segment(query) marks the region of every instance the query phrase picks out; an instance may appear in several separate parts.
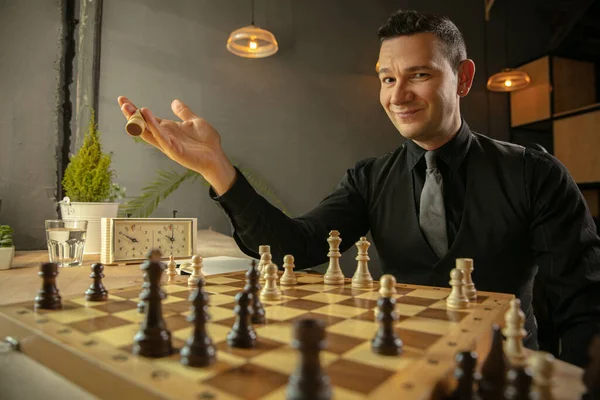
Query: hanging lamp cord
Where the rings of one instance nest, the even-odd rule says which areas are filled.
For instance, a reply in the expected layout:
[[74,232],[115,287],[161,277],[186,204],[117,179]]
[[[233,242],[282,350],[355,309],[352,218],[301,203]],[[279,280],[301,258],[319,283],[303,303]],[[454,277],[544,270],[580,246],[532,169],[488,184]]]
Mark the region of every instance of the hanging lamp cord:
[[255,25],[254,18],[254,0],[251,1],[252,7],[252,20],[251,25]]

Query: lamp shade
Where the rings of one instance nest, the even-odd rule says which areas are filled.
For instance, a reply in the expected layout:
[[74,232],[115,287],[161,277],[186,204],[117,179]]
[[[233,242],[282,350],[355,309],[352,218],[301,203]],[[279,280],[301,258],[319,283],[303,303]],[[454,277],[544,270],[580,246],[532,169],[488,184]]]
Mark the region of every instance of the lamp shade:
[[487,84],[488,90],[496,92],[509,92],[522,89],[528,86],[531,82],[529,75],[525,72],[508,68],[499,73],[495,74],[488,79]]
[[256,25],[249,25],[231,32],[227,42],[227,49],[232,53],[238,56],[248,58],[262,58],[270,56],[274,54],[278,51],[278,44],[274,35],[270,32],[255,26]]

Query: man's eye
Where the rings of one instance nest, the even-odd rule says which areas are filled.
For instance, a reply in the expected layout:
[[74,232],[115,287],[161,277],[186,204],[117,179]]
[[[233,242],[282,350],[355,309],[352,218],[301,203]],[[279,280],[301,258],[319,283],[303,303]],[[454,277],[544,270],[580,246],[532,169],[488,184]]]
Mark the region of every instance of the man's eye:
[[419,79],[423,79],[429,77],[430,75],[426,73],[417,73],[413,75],[414,78]]
[[385,83],[389,83],[393,82],[393,78],[389,77],[384,77],[383,79],[382,77],[382,82]]

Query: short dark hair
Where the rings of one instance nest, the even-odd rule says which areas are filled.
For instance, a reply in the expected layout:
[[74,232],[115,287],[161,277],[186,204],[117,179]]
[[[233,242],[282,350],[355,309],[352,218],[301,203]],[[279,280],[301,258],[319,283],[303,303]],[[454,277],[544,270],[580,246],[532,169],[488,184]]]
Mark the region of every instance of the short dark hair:
[[382,26],[378,30],[378,34],[380,42],[394,37],[410,35],[420,33],[432,33],[443,43],[443,49],[450,64],[453,68],[457,68],[459,63],[467,58],[466,46],[462,34],[455,24],[447,17],[429,13],[425,13],[412,10],[398,10],[392,14]]

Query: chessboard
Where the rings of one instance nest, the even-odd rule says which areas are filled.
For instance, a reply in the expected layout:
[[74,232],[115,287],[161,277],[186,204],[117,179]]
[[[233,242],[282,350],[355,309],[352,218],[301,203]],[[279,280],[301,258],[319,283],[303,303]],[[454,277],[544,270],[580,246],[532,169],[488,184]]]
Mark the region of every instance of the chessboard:
[[[225,339],[234,322],[235,297],[247,283],[244,271],[204,277],[204,289],[209,298],[207,330],[217,350],[215,363],[208,367],[196,368],[182,365],[178,352],[164,358],[148,358],[132,354],[133,339],[145,316],[137,310],[141,285],[109,290],[108,300],[100,302],[87,302],[84,295],[62,298],[62,310],[36,310],[33,301],[0,307],[0,334],[12,337],[20,343],[21,351],[100,398],[146,398],[207,399],[284,399],[289,378],[297,366],[298,351],[291,346],[293,324],[302,319],[322,320],[326,328],[326,345],[320,354],[321,363],[330,380],[334,399],[419,399],[430,398],[441,383],[450,382],[456,365],[455,356],[460,351],[475,350],[485,354],[489,346],[492,325],[502,323],[512,295],[481,292],[465,309],[449,310],[445,303],[451,289],[400,284],[396,284],[396,310],[399,316],[393,329],[403,343],[402,353],[396,357],[372,353],[371,342],[379,327],[376,317],[379,283],[365,289],[355,289],[347,277],[342,285],[326,285],[322,275],[297,273],[297,285],[279,287],[283,296],[278,301],[263,301],[267,323],[253,325],[257,336],[256,347],[248,349],[231,348]],[[180,350],[192,333],[192,325],[187,319],[191,305],[189,298],[193,291],[184,276],[177,276],[172,284],[163,283],[162,289],[168,296],[162,300],[163,316],[175,349]]]

